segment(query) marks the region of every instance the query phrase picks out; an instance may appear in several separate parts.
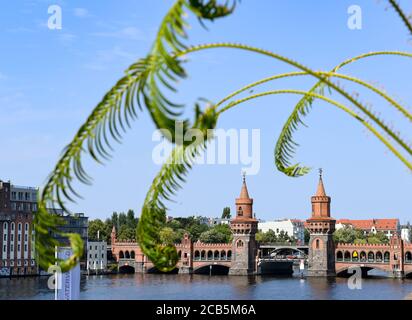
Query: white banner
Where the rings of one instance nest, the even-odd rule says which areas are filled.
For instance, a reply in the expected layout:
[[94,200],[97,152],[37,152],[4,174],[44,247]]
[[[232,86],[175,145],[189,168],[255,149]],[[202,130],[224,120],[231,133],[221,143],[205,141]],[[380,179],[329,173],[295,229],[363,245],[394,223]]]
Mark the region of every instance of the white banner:
[[[62,289],[57,289],[57,300],[78,300],[80,293],[80,265],[78,264],[68,272],[62,274],[61,278],[61,286],[59,283],[57,287]],[[71,248],[59,248],[58,253],[58,258],[66,260],[73,254]]]

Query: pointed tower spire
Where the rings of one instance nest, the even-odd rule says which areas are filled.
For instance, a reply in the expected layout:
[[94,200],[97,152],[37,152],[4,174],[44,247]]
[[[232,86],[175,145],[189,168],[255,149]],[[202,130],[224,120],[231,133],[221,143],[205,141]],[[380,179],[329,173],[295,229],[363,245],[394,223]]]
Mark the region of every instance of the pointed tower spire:
[[312,198],[311,200],[312,204],[312,218],[330,218],[330,206],[331,198],[328,196],[326,194],[323,182],[322,173],[323,175],[323,170],[319,168],[319,180],[317,189],[316,193]]
[[323,171],[321,167],[319,170],[319,181],[317,190],[316,195],[317,196],[326,196],[326,194],[322,178]]
[[243,174],[243,181],[241,190],[240,194],[239,199],[250,199],[248,192],[247,186],[246,183],[246,175],[244,171]]
[[254,219],[253,214],[253,200],[249,195],[246,182],[246,175],[244,171],[242,174],[242,185],[240,194],[235,203],[236,207],[236,218],[245,219]]

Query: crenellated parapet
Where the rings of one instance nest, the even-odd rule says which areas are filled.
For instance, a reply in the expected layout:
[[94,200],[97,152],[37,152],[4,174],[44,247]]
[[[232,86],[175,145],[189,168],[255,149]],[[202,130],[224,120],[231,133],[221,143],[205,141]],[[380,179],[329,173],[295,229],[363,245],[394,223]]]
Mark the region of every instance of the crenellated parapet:
[[338,243],[335,248],[336,250],[343,249],[388,249],[391,247],[390,244],[362,244],[344,243]]
[[202,250],[209,249],[230,249],[232,248],[232,244],[230,243],[205,243],[198,241],[193,244],[195,250],[196,249],[204,249]]

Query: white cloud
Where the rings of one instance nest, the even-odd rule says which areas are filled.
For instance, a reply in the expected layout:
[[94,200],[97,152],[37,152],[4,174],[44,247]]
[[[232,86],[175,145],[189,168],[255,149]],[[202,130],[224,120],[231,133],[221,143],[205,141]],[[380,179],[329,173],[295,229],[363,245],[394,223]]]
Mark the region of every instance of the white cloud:
[[75,8],[74,10],[74,14],[76,17],[80,17],[81,18],[89,16],[89,13],[87,9],[83,8]]
[[141,40],[145,39],[144,35],[142,31],[135,27],[126,27],[119,30],[111,32],[100,32],[92,33],[89,35],[100,37],[109,37],[122,39],[137,40]]

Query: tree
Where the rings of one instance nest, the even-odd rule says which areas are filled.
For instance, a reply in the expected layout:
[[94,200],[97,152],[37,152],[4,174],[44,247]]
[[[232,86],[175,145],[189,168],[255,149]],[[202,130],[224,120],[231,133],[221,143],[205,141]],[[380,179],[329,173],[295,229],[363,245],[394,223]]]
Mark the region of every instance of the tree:
[[[188,24],[183,20],[188,11],[202,23],[225,17],[234,13],[236,0],[222,4],[217,1],[177,0],[163,19],[153,45],[147,55],[130,66],[123,77],[108,91],[87,118],[65,149],[48,179],[41,195],[38,212],[35,216],[36,251],[40,254],[38,263],[45,269],[55,263],[53,239],[50,234],[42,232],[47,229],[53,233],[58,233],[58,219],[48,212],[47,207],[62,207],[67,213],[66,204],[78,195],[73,188],[75,178],[82,183],[90,183],[90,177],[85,171],[83,162],[85,153],[99,163],[109,158],[113,140],[118,142],[132,120],[137,118],[137,108],[147,111],[157,129],[167,129],[171,134],[164,137],[176,145],[170,156],[173,166],[167,161],[153,181],[145,199],[138,227],[139,238],[144,252],[159,270],[167,271],[173,269],[178,260],[176,249],[171,247],[166,250],[159,245],[158,238],[164,219],[165,202],[174,195],[193,164],[193,158],[207,147],[209,129],[215,128],[218,121],[228,111],[243,103],[271,95],[290,94],[302,96],[284,125],[275,147],[274,162],[279,171],[290,177],[299,177],[308,173],[310,168],[291,162],[298,145],[294,140],[293,135],[310,111],[315,101],[322,100],[341,110],[367,129],[389,149],[408,169],[412,171],[412,162],[405,158],[405,154],[412,155],[412,148],[401,138],[396,129],[386,125],[384,121],[348,91],[337,84],[332,78],[344,79],[355,85],[359,85],[376,93],[387,101],[408,120],[412,120],[412,114],[394,99],[381,90],[360,79],[337,73],[342,67],[368,57],[387,54],[412,58],[412,53],[376,52],[358,56],[341,63],[331,71],[317,71],[277,53],[243,44],[217,43],[189,47],[186,43]],[[274,75],[251,84],[225,96],[216,103],[205,103],[203,98],[196,103],[193,122],[180,117],[187,114],[180,103],[167,99],[169,89],[174,92],[178,82],[186,77],[187,73],[182,64],[182,57],[187,57],[197,51],[224,48],[252,53],[284,63],[300,71]],[[239,94],[252,91],[251,89],[277,79],[299,76],[313,76],[318,82],[310,91],[291,89],[266,91],[240,98]],[[175,132],[175,122],[182,120],[184,134],[195,128],[203,137],[190,143],[178,143],[182,135]],[[74,266],[81,253],[82,239],[73,235],[70,240],[76,252],[73,258],[59,264],[63,271]],[[408,17],[395,0],[387,0],[411,32],[412,27]],[[345,98],[343,103],[325,96],[325,88]]]
[[355,229],[349,226],[344,226],[344,227],[340,229],[335,231],[333,235],[334,241],[336,243],[354,243],[356,239],[361,240],[365,240],[365,237],[362,231],[360,230]]
[[387,244],[389,241],[389,239],[384,232],[379,231],[375,234],[370,234],[367,239],[367,242],[371,244]]
[[228,225],[225,225],[221,224],[223,225],[218,225],[214,227],[209,230],[202,233],[199,238],[200,241],[206,243],[229,243],[232,239],[232,234]]
[[99,237],[100,241],[108,239],[107,238],[107,232],[106,228],[105,223],[99,219],[94,219],[96,220],[92,220],[89,222],[88,231],[88,239],[91,241],[97,241],[98,237],[97,236],[99,231]]
[[123,241],[132,240],[136,240],[136,230],[133,228],[128,227],[126,224],[122,224],[117,234],[117,236],[118,240]]
[[164,227],[160,232],[160,239],[163,244],[171,245],[177,243],[178,239],[179,241],[177,234],[173,229],[168,227]]
[[229,219],[231,218],[231,214],[230,207],[225,207],[223,210],[221,218],[224,219]]
[[310,240],[310,233],[305,227],[304,232],[304,240],[305,244],[308,244]]

